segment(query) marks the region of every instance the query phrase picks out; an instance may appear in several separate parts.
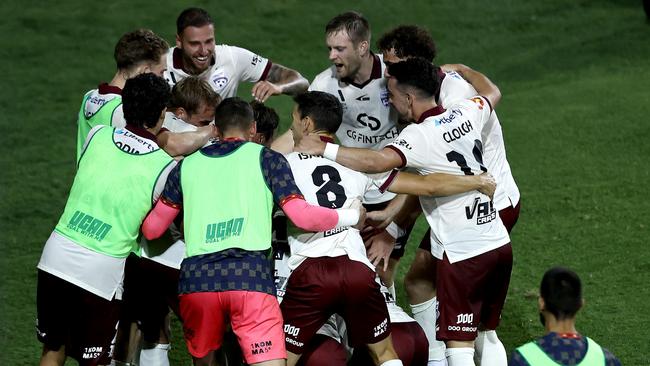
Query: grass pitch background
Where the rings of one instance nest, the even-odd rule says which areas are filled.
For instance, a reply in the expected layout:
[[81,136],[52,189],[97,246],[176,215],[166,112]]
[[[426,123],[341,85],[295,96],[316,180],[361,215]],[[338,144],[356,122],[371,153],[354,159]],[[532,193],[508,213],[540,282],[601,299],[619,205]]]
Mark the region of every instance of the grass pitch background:
[[[504,98],[497,108],[505,135],[508,158],[522,194],[522,214],[512,236],[515,258],[511,285],[499,334],[508,350],[544,332],[537,320],[536,295],[540,277],[549,266],[564,265],[574,269],[582,276],[586,305],[579,315],[578,329],[607,347],[627,365],[650,365],[648,352],[650,281],[648,178],[650,94],[650,29],[638,0],[525,2],[508,0],[458,2],[454,1],[357,2],[257,1],[181,2],[113,1],[105,4],[74,1],[45,2],[8,0],[1,3],[0,69],[3,73],[0,94],[0,304],[0,365],[36,365],[41,347],[34,335],[36,268],[41,249],[62,212],[74,174],[76,118],[82,95],[100,82],[110,80],[115,70],[111,52],[121,34],[139,27],[151,28],[173,44],[176,16],[186,5],[204,6],[214,17],[217,42],[245,47],[300,72],[310,80],[328,64],[323,32],[324,24],[333,16],[350,8],[363,12],[372,24],[373,42],[395,25],[410,23],[426,26],[432,33],[439,49],[437,64],[463,62],[487,74],[501,88]],[[190,365],[177,323],[171,356],[173,365]],[[278,109],[284,130],[290,122],[291,98],[275,96],[268,105]],[[413,242],[420,239],[425,224],[420,221]],[[248,98],[250,87],[243,86],[239,93]],[[403,263],[411,259],[414,244]]]

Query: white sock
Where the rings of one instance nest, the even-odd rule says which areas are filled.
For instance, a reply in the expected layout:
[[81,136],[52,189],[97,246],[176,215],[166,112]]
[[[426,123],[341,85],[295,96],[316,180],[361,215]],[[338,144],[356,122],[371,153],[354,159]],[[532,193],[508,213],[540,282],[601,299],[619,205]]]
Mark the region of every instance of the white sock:
[[397,299],[395,289],[395,284],[393,281],[393,284],[391,286],[387,287],[388,291],[389,291],[393,298],[393,300],[397,301]]
[[171,344],[156,344],[156,346],[152,348],[146,349],[142,349],[140,353],[140,357],[139,366],[169,366],[170,364],[168,358],[168,352],[171,347]]
[[487,331],[479,331],[475,343],[475,356],[474,356],[476,364],[480,366],[504,366],[508,363],[505,349],[502,343],[498,338],[495,330],[489,330]]
[[474,366],[475,364],[473,359],[474,353],[474,348],[469,348],[464,347],[462,348],[447,348],[445,352],[447,358],[447,362],[449,366]]
[[429,360],[427,364],[427,366],[448,366],[446,358],[445,359],[439,360]]
[[403,364],[401,360],[397,359],[392,359],[394,360],[388,360],[378,366],[403,366]]
[[445,346],[444,342],[436,340],[437,301],[436,297],[434,297],[430,300],[419,304],[412,304],[411,306],[413,317],[422,328],[424,331],[429,344],[429,356],[428,360],[432,361],[445,360]]

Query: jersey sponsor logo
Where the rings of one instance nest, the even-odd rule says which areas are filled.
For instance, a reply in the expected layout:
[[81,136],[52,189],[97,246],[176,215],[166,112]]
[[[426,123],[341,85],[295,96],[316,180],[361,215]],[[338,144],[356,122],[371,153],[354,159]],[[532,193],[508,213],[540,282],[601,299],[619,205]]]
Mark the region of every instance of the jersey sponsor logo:
[[99,241],[103,240],[111,229],[112,225],[106,223],[87,214],[77,210],[73,215],[67,226],[70,229],[80,233],[81,234]]
[[244,218],[234,218],[229,220],[216,223],[208,224],[206,227],[206,243],[212,243],[219,242],[226,239],[236,236],[240,236],[243,228]]
[[101,108],[102,107],[110,101],[95,95],[94,95],[88,98],[86,107],[84,112],[84,116],[87,118],[91,118],[93,116],[97,113],[98,113]]
[[288,324],[285,324],[283,329],[285,334],[290,336],[297,337],[300,332],[301,329],[292,325]]
[[449,112],[447,116],[440,118],[436,119],[434,123],[435,123],[435,126],[439,126],[443,124],[446,124],[451,123],[458,117],[462,116],[463,114],[461,110],[457,109],[454,109]]
[[98,346],[95,346],[91,347],[84,347],[83,350],[82,355],[82,359],[95,359],[99,357],[103,352],[103,347]]
[[484,102],[483,98],[478,97],[474,97],[469,100],[473,101],[478,106],[479,110],[483,110],[484,106],[485,106],[485,102]]
[[473,313],[465,313],[463,314],[458,314],[456,323],[459,324],[472,324],[473,322]]
[[389,93],[387,89],[385,88],[380,91],[380,99],[384,107],[389,107]]
[[323,236],[324,237],[328,237],[345,231],[349,229],[349,227],[347,226],[343,226],[341,227],[329,230],[324,231]]
[[356,98],[354,98],[358,101],[369,101],[370,99],[368,95],[366,94],[359,96]]
[[293,345],[297,347],[303,347],[304,345],[304,343],[303,342],[299,342],[290,337],[286,337],[285,339],[285,343],[286,342]]
[[375,338],[376,337],[384,333],[388,330],[388,319],[384,319],[381,323],[373,328],[373,332]]
[[[154,146],[148,139],[145,139],[125,129],[116,129],[114,133],[116,138],[114,139],[115,145],[123,151],[133,154],[139,154],[143,152],[150,152],[156,150],[158,146]],[[126,140],[127,138],[135,141],[130,141]],[[138,147],[135,143],[137,143]]]
[[496,211],[494,208],[492,201],[480,202],[480,198],[476,197],[474,201],[472,206],[466,206],[466,217],[469,221],[476,215],[477,225],[480,225],[488,223],[496,219]]
[[477,331],[477,327],[467,326],[462,326],[464,327],[458,326],[451,326],[451,325],[447,327],[449,331],[459,331],[473,333]]
[[263,58],[256,54],[255,54],[251,60],[251,65],[255,66],[259,63],[262,62]]
[[268,340],[265,341],[250,343],[251,353],[254,355],[262,354],[266,353],[270,351],[272,347],[272,341]]
[[368,135],[360,133],[355,130],[346,130],[346,135],[351,139],[361,143],[370,144],[377,144],[384,140],[391,140],[398,136],[399,134],[397,127],[394,127],[384,134],[378,135]]
[[381,124],[380,120],[375,117],[367,115],[366,113],[362,113],[357,116],[356,120],[363,126],[367,127],[374,131],[378,130],[381,126]]
[[457,127],[455,127],[449,131],[443,133],[443,138],[445,142],[450,143],[461,138],[473,130],[473,126],[469,120],[467,120]]
[[412,149],[411,145],[405,140],[403,139],[400,139],[393,141],[392,145],[400,146],[405,148],[409,150],[413,150]]
[[464,80],[458,73],[454,71],[449,71],[451,72],[447,72],[447,75],[457,79],[461,80],[465,81]]

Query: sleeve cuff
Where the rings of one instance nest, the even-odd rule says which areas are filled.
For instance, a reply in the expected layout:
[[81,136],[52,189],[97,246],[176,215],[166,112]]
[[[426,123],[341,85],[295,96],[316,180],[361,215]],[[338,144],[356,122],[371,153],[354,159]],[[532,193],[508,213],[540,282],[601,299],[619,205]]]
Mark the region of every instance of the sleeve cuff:
[[353,226],[357,224],[359,219],[359,214],[358,210],[350,208],[342,208],[340,209],[336,209],[338,217],[337,227],[346,226]]

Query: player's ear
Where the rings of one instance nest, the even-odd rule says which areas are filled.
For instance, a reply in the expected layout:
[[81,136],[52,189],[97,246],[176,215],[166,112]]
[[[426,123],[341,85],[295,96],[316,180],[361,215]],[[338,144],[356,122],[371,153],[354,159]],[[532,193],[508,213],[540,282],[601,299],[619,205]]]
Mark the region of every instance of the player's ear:
[[189,115],[186,110],[182,107],[180,107],[176,109],[175,113],[174,113],[177,117],[186,122],[189,120]]
[[358,47],[359,53],[364,54],[369,51],[369,42],[365,40],[364,41],[360,41]]
[[540,296],[538,296],[538,305],[539,311],[541,311],[545,310],[545,303],[544,299]]
[[249,141],[252,141],[254,138],[257,132],[257,125],[255,119],[251,124],[249,131]]
[[177,48],[181,48],[181,36],[178,34],[177,33],[175,38],[176,44],[176,46]]
[[301,119],[301,121],[303,125],[303,134],[305,135],[315,130],[314,126],[314,122],[312,118],[309,116],[305,116],[305,117]]

